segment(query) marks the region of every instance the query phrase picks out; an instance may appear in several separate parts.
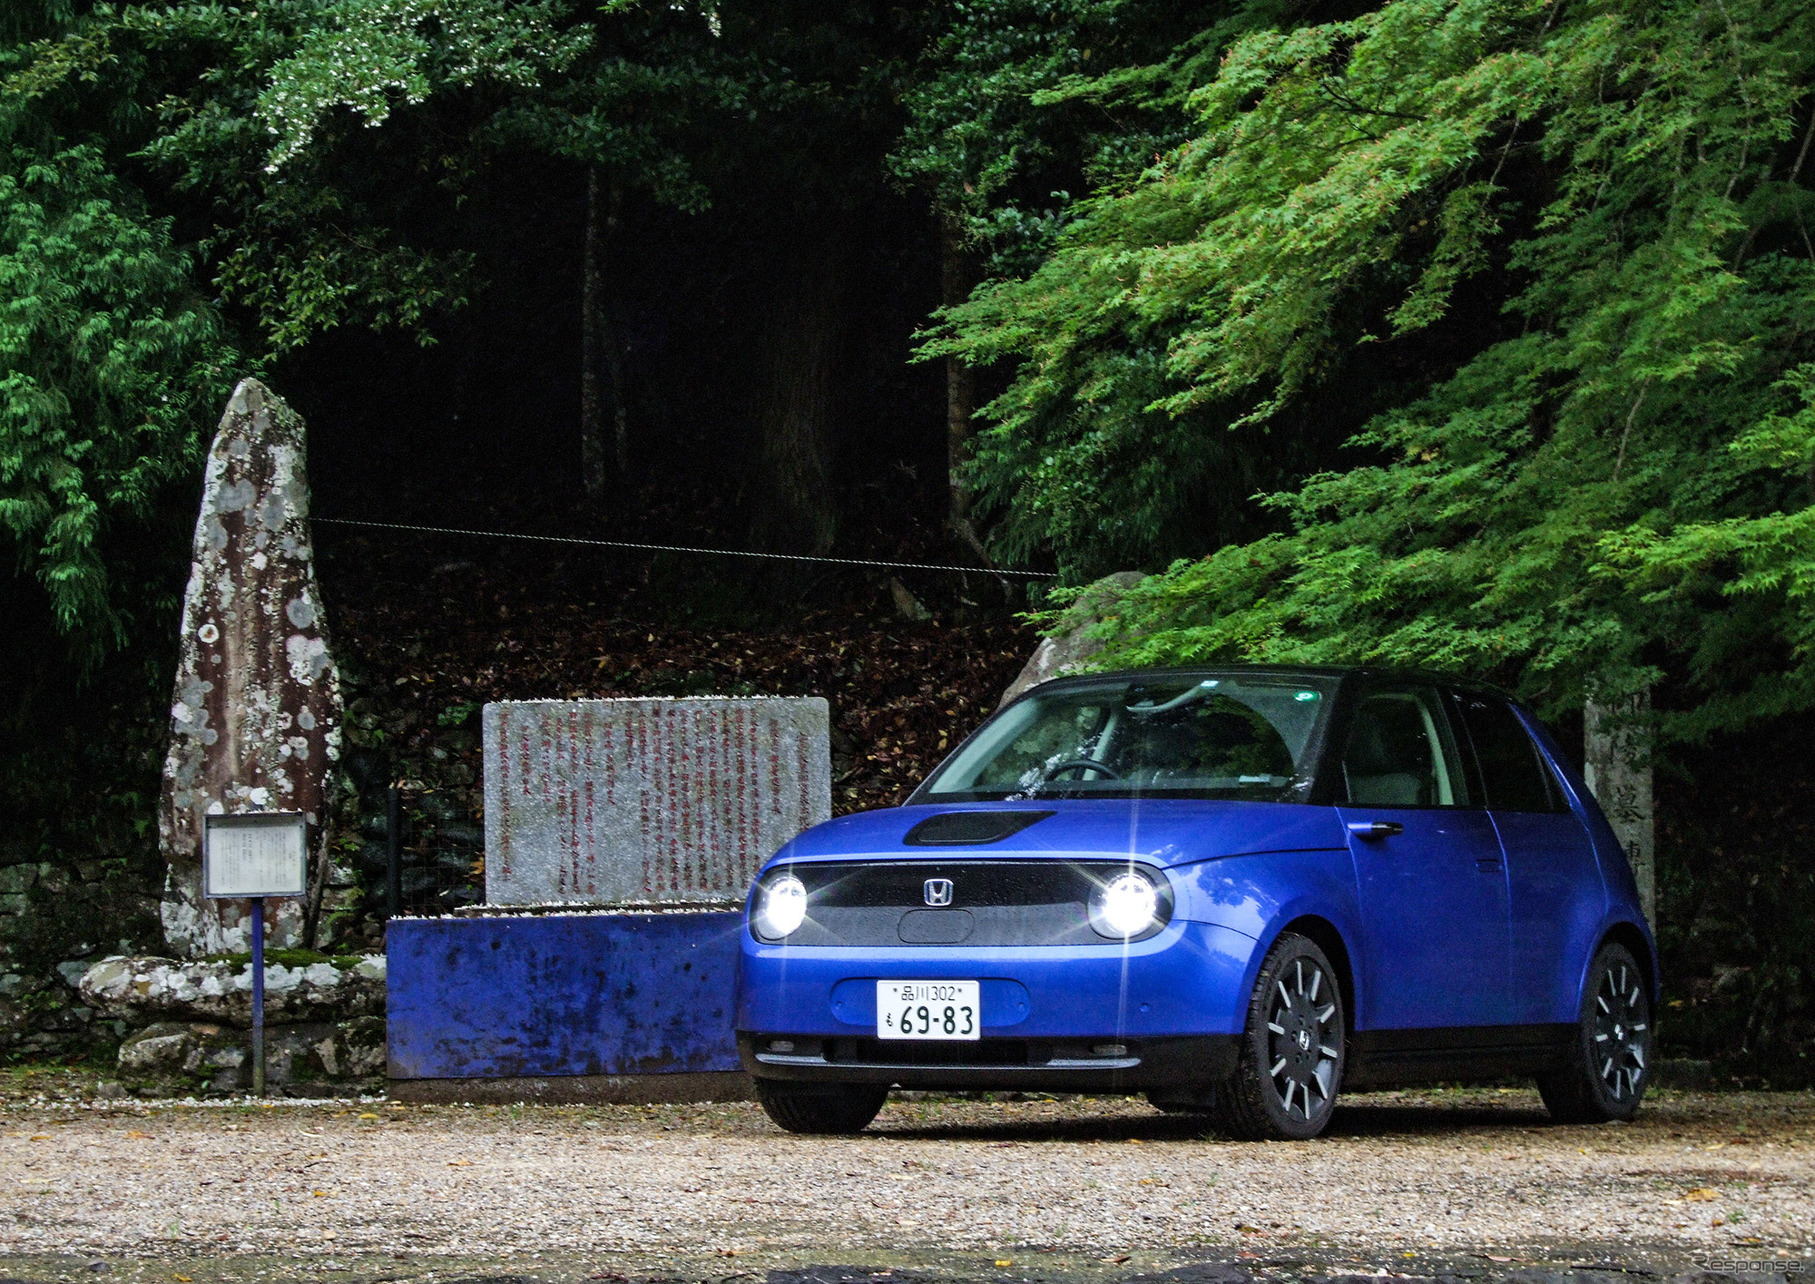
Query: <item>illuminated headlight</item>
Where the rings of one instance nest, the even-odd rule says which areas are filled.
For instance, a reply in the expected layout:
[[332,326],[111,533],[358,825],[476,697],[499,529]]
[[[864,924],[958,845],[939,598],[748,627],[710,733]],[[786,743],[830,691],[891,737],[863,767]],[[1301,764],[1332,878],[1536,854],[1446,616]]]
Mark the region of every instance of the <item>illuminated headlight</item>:
[[1154,925],[1160,909],[1159,893],[1153,882],[1141,872],[1129,871],[1117,874],[1096,888],[1092,894],[1089,909],[1092,927],[1100,934],[1112,938],[1128,938],[1141,935]]
[[785,874],[768,882],[759,889],[755,917],[757,935],[767,939],[785,938],[800,927],[806,916],[807,892],[803,883],[793,874]]

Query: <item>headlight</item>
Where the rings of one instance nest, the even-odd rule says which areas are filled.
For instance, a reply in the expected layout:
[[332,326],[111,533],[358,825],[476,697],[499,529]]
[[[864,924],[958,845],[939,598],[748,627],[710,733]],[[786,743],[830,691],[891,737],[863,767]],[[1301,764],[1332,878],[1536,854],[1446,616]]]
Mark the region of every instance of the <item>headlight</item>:
[[1159,909],[1159,894],[1152,881],[1140,872],[1128,871],[1117,874],[1096,888],[1092,894],[1089,909],[1092,928],[1102,935],[1114,938],[1127,938],[1140,935],[1154,925]]
[[792,874],[785,874],[765,884],[759,891],[755,922],[757,934],[766,939],[786,938],[800,927],[806,915],[807,903],[807,891],[802,881]]

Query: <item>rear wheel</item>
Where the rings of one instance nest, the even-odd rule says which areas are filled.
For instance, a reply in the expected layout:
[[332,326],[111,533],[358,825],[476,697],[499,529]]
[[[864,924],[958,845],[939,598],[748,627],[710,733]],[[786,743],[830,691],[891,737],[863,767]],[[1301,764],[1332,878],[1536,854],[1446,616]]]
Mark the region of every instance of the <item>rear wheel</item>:
[[1609,943],[1598,952],[1590,969],[1588,987],[1565,1069],[1538,1077],[1539,1091],[1552,1117],[1562,1123],[1593,1123],[1631,1119],[1637,1112],[1647,1084],[1653,1037],[1650,995],[1645,976],[1631,952],[1625,946]]
[[1315,941],[1288,932],[1275,943],[1264,961],[1251,998],[1236,1073],[1216,1094],[1217,1119],[1233,1136],[1256,1140],[1308,1139],[1322,1132],[1331,1117],[1342,1077],[1346,1045],[1342,1000],[1334,969]]
[[781,1128],[794,1133],[827,1135],[854,1134],[863,1130],[878,1114],[888,1095],[887,1087],[782,1083],[758,1079],[756,1085],[758,1099],[768,1117]]

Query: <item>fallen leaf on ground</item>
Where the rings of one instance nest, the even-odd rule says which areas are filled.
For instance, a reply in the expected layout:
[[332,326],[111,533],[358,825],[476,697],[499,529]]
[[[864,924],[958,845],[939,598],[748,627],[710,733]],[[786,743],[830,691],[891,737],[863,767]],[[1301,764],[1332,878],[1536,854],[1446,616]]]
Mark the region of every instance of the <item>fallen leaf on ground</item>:
[[1683,1202],[1709,1202],[1719,1198],[1719,1191],[1709,1187],[1698,1187],[1685,1192],[1681,1198]]

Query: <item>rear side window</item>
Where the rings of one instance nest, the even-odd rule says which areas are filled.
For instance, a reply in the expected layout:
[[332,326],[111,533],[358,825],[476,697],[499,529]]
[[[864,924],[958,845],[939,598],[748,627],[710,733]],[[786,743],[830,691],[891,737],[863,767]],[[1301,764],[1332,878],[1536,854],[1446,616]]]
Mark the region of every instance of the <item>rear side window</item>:
[[1475,753],[1489,809],[1519,812],[1547,812],[1556,810],[1548,773],[1529,734],[1508,704],[1498,699],[1463,693],[1456,698]]

